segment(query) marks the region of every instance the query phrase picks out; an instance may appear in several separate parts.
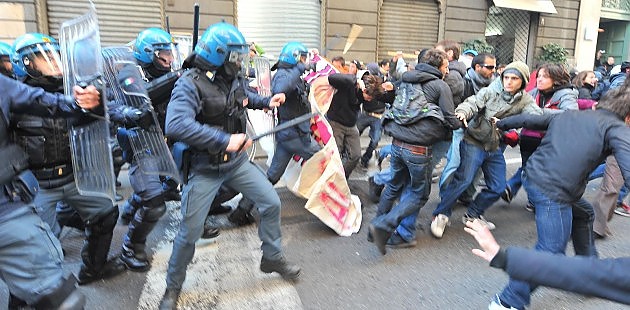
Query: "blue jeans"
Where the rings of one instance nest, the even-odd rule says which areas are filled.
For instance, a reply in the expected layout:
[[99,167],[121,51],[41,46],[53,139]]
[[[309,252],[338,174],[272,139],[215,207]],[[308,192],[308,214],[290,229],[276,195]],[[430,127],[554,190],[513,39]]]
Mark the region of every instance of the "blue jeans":
[[293,155],[298,155],[305,161],[309,159],[322,148],[312,139],[310,135],[303,135],[290,139],[282,140],[278,139],[272,161],[267,172],[267,177],[272,184],[276,184],[280,179],[284,173]]
[[[572,230],[572,205],[567,203],[561,203],[553,200],[542,192],[534,182],[529,182],[526,176],[522,179],[529,199],[537,209],[535,213],[538,239],[534,249],[538,251],[542,251],[557,254],[565,254],[565,250]],[[522,309],[530,303],[530,294],[536,288],[527,282],[510,279],[507,285],[499,295],[500,299],[515,308]]]
[[[404,218],[399,225],[396,230],[402,239],[408,242],[413,241],[416,237],[416,223],[419,212],[413,214]],[[452,141],[441,141],[434,144],[433,149],[433,154],[431,162],[430,171],[432,172],[435,168],[435,167],[446,154],[450,147]]]
[[[417,214],[421,208],[428,200],[431,188],[431,172],[430,168],[431,160],[431,155],[421,155],[393,144],[390,164],[392,172],[392,177],[391,181],[387,183],[380,199],[376,216],[372,221],[375,227],[389,232],[393,232],[403,218],[413,214]],[[399,202],[396,206],[392,206],[399,197]]]
[[482,190],[468,206],[467,214],[474,217],[481,215],[495,202],[499,199],[500,195],[504,190],[506,185],[505,177],[506,169],[506,165],[503,153],[505,147],[504,143],[496,150],[488,152],[477,146],[463,140],[460,144],[460,150],[461,162],[466,163],[465,165],[459,165],[452,180],[441,193],[441,201],[433,212],[433,217],[442,214],[450,217],[452,213],[452,208],[458,198],[468,187],[473,181],[478,169],[482,169],[487,187]]
[[595,239],[593,231],[594,215],[594,210],[592,205],[588,201],[582,198],[572,205],[572,229],[571,236],[576,255],[589,256],[598,256],[595,246],[594,239]]
[[378,145],[381,138],[382,132],[382,119],[368,115],[364,112],[360,112],[357,121],[357,126],[359,133],[359,137],[368,126],[370,128],[369,132],[370,142],[361,158],[361,164],[367,164],[371,158],[374,151]]
[[522,185],[522,174],[527,162],[529,158],[537,148],[540,145],[541,139],[536,137],[522,136],[520,140],[521,153],[522,165],[517,170],[511,178],[507,181],[507,185],[511,191],[512,197],[516,196]]
[[222,184],[238,189],[245,197],[254,201],[260,215],[260,222],[258,226],[258,233],[262,243],[261,247],[264,259],[277,260],[283,257],[281,245],[280,216],[281,201],[275,190],[262,171],[252,163],[248,161],[244,161],[229,171],[219,171],[215,169],[193,169],[190,174],[188,183],[183,187],[181,209],[183,218],[180,224],[178,234],[174,241],[172,254],[169,261],[166,281],[168,289],[180,289],[185,279],[187,266],[192,260],[195,250],[195,243],[202,235],[204,228],[204,223],[210,207],[215,195]]
[[460,144],[463,139],[464,135],[464,129],[458,129],[453,131],[452,142],[449,149],[447,153],[447,161],[445,166],[443,170],[438,184],[441,190],[444,185],[447,179],[456,171],[460,164]]

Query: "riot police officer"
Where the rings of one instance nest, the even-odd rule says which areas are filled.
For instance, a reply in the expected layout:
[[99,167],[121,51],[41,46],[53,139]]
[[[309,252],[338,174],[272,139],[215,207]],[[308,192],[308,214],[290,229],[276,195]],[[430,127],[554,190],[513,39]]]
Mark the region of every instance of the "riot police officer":
[[[278,107],[278,120],[279,124],[289,121],[299,116],[312,112],[308,98],[308,86],[301,76],[305,71],[307,66],[306,62],[308,54],[307,48],[299,42],[288,42],[281,50],[276,66],[277,70],[271,81],[271,88],[272,94],[284,93],[286,97],[285,103]],[[310,122],[304,122],[296,126],[276,132],[276,141],[275,151],[269,168],[267,172],[267,177],[274,186],[280,179],[294,155],[298,155],[305,161],[309,159],[322,148],[311,137]],[[254,217],[250,212],[254,206],[254,202],[244,197],[239,203],[237,207],[228,217],[230,221],[238,225],[253,223]]]
[[[278,108],[278,123],[281,124],[300,116],[311,112],[306,83],[300,78],[306,69],[305,62],[309,53],[304,45],[298,42],[288,42],[281,50],[277,66],[277,72],[272,79],[271,84],[272,94],[285,93],[286,97],[285,103]],[[266,176],[272,184],[276,184],[284,172],[293,155],[299,155],[305,161],[309,159],[322,148],[311,137],[310,122],[304,122],[296,126],[276,132],[276,145],[274,155]]]
[[[181,74],[178,70],[181,66],[180,56],[177,49],[177,45],[169,33],[159,28],[148,28],[139,33],[133,45],[134,56],[141,68],[146,87],[152,100],[152,104],[157,114],[161,128],[164,128],[166,109],[174,83]],[[155,188],[148,189],[148,193],[141,194],[142,188],[137,189],[131,179],[141,180],[145,175],[137,175],[130,170],[130,180],[135,193],[123,204],[121,219],[126,224],[132,221],[137,210],[143,206],[145,200],[156,197]],[[177,189],[178,184],[166,178],[162,184],[163,191],[162,196],[165,201],[180,200],[180,195]],[[121,129],[118,133],[118,139],[125,155],[126,161],[131,163],[131,148],[126,137],[126,131]],[[141,263],[145,267],[133,268],[135,270],[146,270],[148,265]]]
[[80,108],[90,109],[98,105],[98,93],[94,87],[83,89],[75,87],[76,106],[74,99],[58,94],[45,93],[42,88],[33,88],[0,75],[0,152],[4,164],[0,172],[0,185],[3,189],[0,193],[0,267],[1,279],[7,284],[11,297],[11,308],[27,305],[36,309],[83,309],[85,298],[76,288],[76,278],[71,274],[64,274],[62,265],[63,257],[61,246],[50,230],[36,214],[32,200],[38,189],[37,181],[28,168],[27,154],[20,148],[10,142],[9,121],[12,114],[26,111],[34,115],[50,116],[53,112],[59,115],[74,113],[81,113]]
[[13,53],[12,46],[7,43],[3,42],[0,42],[0,74],[4,75],[8,77],[13,78],[13,72],[11,60],[11,57]]
[[[81,252],[82,264],[78,276],[79,284],[85,284],[119,274],[125,270],[124,264],[117,258],[108,260],[108,255],[115,225],[118,217],[118,210],[108,198],[80,195],[75,182],[68,133],[70,126],[89,123],[95,120],[88,114],[77,115],[70,119],[57,117],[32,115],[27,111],[11,113],[11,125],[15,142],[23,148],[29,156],[29,166],[37,178],[41,191],[35,198],[35,204],[42,219],[58,234],[60,230],[56,220],[55,207],[58,201],[64,201],[78,212],[85,225],[86,240]],[[37,33],[28,33],[16,39],[13,46],[15,53],[13,67],[24,74],[24,84],[40,87],[50,92],[63,93],[63,83],[62,68],[58,44],[52,37]]]
[[159,309],[175,309],[186,273],[186,269],[193,257],[196,241],[202,236],[204,220],[212,200],[223,183],[240,190],[246,198],[256,198],[256,206],[261,214],[259,229],[263,252],[260,270],[266,273],[278,272],[286,279],[296,279],[300,273],[300,268],[285,259],[281,246],[280,217],[280,199],[262,171],[247,159],[246,153],[242,151],[253,144],[245,135],[246,125],[246,108],[262,108],[279,105],[285,99],[282,93],[266,100],[246,88],[242,63],[248,52],[247,44],[242,34],[232,25],[223,22],[209,26],[199,41],[189,60],[193,67],[185,73],[176,83],[167,111],[166,131],[169,136],[190,146],[190,172],[187,184],[183,187],[182,208],[183,217],[178,234],[174,242],[167,273],[167,287]]
[[[131,145],[128,140],[126,130],[119,130],[118,137],[120,144],[130,163],[129,178],[134,193],[123,206],[123,221],[129,222],[129,229],[123,240],[121,259],[131,271],[147,271],[150,267],[145,250],[146,239],[166,210],[165,201],[174,199],[166,198],[161,177],[155,174],[144,173],[132,157]],[[142,69],[146,83],[142,83],[139,77],[132,76],[130,81],[143,84],[136,87],[150,87],[149,83],[169,73],[174,69],[179,69],[178,60],[179,53],[171,35],[159,28],[149,28],[139,33],[136,39],[133,51],[134,56],[140,65]],[[165,108],[168,102],[169,94],[164,98],[152,98],[158,102],[152,102],[161,123],[165,116]],[[176,182],[168,191],[173,192],[179,200],[179,195]],[[124,80],[128,77],[123,76],[118,78]]]

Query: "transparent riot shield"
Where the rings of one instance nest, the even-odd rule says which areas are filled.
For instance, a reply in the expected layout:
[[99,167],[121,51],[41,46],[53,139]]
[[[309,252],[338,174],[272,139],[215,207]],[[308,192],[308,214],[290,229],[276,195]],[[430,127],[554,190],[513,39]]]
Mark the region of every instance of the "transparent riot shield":
[[137,127],[127,129],[128,138],[133,152],[134,159],[143,173],[156,175],[169,176],[180,184],[180,175],[164,137],[155,112],[143,83],[141,72],[131,51],[128,47],[112,47],[103,49],[104,71],[104,76],[111,99],[116,101],[115,105],[125,105],[152,115],[152,123],[145,124],[145,128]]
[[[261,96],[271,96],[271,66],[268,58],[262,57],[254,57],[249,63],[252,69],[247,72],[253,71],[255,75],[253,85]],[[276,109],[272,109],[268,111],[256,110],[248,110],[248,133],[250,137],[259,134],[269,131],[274,128],[277,123],[276,116]],[[270,135],[260,139],[258,143],[269,158],[267,164],[270,165],[275,149],[275,135]]]
[[107,107],[104,103],[104,84],[102,78],[102,62],[100,40],[97,16],[93,3],[90,11],[86,14],[63,23],[59,32],[64,81],[64,91],[66,95],[71,95],[73,86],[78,85],[82,87],[93,85],[101,92],[101,105],[92,111],[86,111],[94,120],[87,123],[72,126],[69,133],[74,175],[78,190],[81,195],[106,197],[114,201],[115,197],[115,181],[112,156],[109,141],[109,132],[107,112]]

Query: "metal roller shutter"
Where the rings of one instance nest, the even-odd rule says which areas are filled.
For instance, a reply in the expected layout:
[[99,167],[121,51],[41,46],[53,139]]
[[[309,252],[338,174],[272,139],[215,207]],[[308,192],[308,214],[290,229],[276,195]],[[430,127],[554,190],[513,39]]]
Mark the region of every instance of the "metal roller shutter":
[[438,34],[438,24],[439,20],[438,7],[435,0],[383,0],[379,15],[378,50],[378,59],[391,58],[391,54],[397,51],[404,51],[406,61],[414,62],[417,60],[407,56],[415,51],[424,48],[430,48],[437,42]]
[[282,47],[289,41],[297,41],[302,43],[308,48],[320,48],[321,36],[321,21],[320,0],[270,0],[266,1],[254,0],[237,0],[237,12],[238,26],[248,42],[255,42],[262,47],[268,55],[277,58]]
[[[137,1],[117,0],[93,0],[96,6],[99,22],[99,27],[102,47],[125,44],[133,40],[141,30],[151,27],[162,27],[162,9],[160,0]],[[85,0],[48,0],[47,3],[50,34],[57,39],[60,26],[63,22],[76,17],[85,13],[88,7],[89,2]]]

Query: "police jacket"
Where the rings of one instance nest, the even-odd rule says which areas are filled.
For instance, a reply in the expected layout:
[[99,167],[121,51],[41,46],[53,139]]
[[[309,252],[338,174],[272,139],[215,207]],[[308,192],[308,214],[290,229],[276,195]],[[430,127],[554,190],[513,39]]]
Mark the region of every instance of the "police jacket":
[[504,269],[512,278],[533,284],[551,287],[587,295],[595,296],[630,305],[630,272],[630,257],[604,259],[582,256],[568,257],[564,255],[513,247],[509,247],[505,250],[501,250],[491,262],[491,266]]
[[[7,145],[9,141],[10,131],[8,125],[14,113],[27,113],[43,116],[53,115],[66,116],[76,114],[80,109],[71,97],[56,93],[47,93],[43,89],[30,87],[24,84],[0,75],[0,106],[2,121],[5,125],[0,130],[0,145]],[[0,200],[0,206],[5,206],[7,200],[7,196],[1,195]],[[11,210],[10,208],[0,207],[0,215]],[[14,160],[7,158],[3,158],[6,167]]]
[[407,72],[402,75],[402,81],[414,84],[421,83],[427,101],[440,107],[444,121],[433,117],[423,118],[417,122],[407,126],[400,125],[390,120],[385,120],[383,125],[385,132],[394,138],[411,144],[428,146],[440,141],[450,139],[452,131],[461,127],[462,123],[457,118],[454,113],[454,107],[452,93],[449,87],[442,79],[442,73],[436,68],[425,63],[421,63],[416,66],[414,70]]
[[207,168],[227,171],[246,160],[246,152],[236,153],[225,153],[231,134],[245,133],[246,127],[246,109],[243,105],[244,100],[248,99],[247,108],[261,109],[269,107],[270,98],[260,96],[247,87],[245,79],[240,76],[231,81],[226,80],[223,76],[196,68],[188,70],[176,83],[167,110],[165,130],[167,135],[174,140],[183,142],[191,147],[191,169],[202,169]]
[[[308,100],[308,96],[306,83],[301,79],[301,75],[305,72],[305,67],[301,62],[296,65],[291,65],[284,62],[279,62],[277,71],[271,81],[271,88],[272,94],[284,93],[286,97],[284,104],[278,106],[278,122],[281,123],[291,120],[297,117],[312,112]],[[301,124],[281,131],[275,134],[278,139],[291,139],[303,135],[310,134],[310,122],[302,122]]]
[[[95,120],[86,114],[76,113],[67,118],[57,115],[37,115],[27,111],[14,111],[11,116],[11,126],[14,142],[21,146],[29,156],[29,164],[32,171],[40,182],[40,186],[45,188],[54,187],[69,183],[73,180],[72,169],[72,159],[68,132],[72,125],[86,124]],[[49,184],[43,181],[51,181],[55,184]],[[27,84],[32,81],[26,80]]]
[[547,114],[538,116],[521,114],[505,118],[496,123],[500,129],[505,129],[525,127],[537,130],[548,130],[538,148],[528,160],[525,170],[528,180],[549,197],[561,203],[573,203],[582,197],[586,187],[588,176],[607,156],[614,154],[621,170],[626,186],[630,186],[630,129],[619,116],[607,110],[600,110],[568,111],[556,114]]

